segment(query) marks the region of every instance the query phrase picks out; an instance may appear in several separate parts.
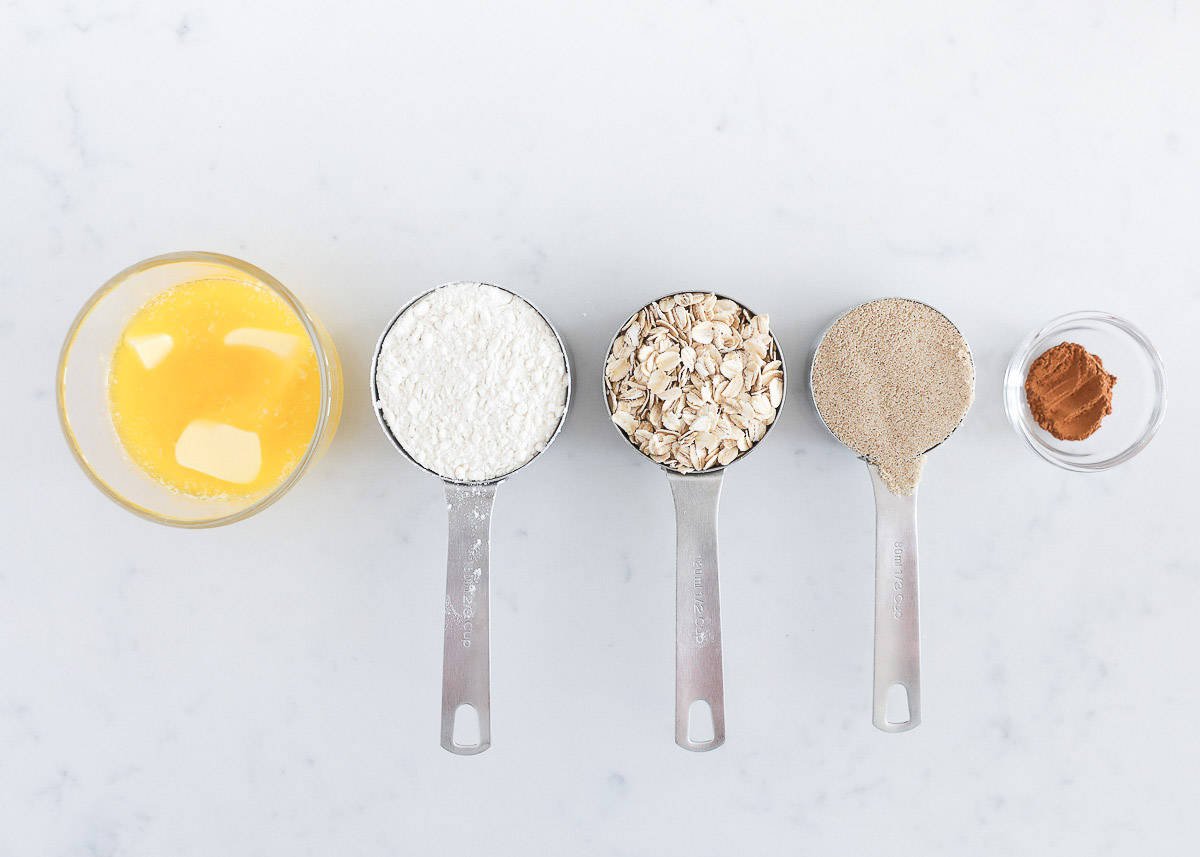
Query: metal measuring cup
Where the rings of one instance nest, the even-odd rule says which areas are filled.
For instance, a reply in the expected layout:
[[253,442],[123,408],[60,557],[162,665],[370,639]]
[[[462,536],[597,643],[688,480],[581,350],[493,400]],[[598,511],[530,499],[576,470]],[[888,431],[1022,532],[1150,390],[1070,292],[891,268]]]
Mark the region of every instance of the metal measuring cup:
[[[562,415],[542,450],[513,471],[482,481],[459,480],[431,470],[416,460],[395,436],[383,412],[378,384],[378,365],[384,342],[395,324],[419,302],[442,287],[460,284],[456,282],[443,284],[418,295],[395,314],[381,334],[371,364],[371,394],[376,416],[391,444],[415,465],[444,481],[448,514],[448,544],[445,607],[441,717],[441,746],[452,753],[465,756],[481,753],[490,747],[490,658],[489,625],[490,601],[490,525],[496,487],[542,454],[562,430],[571,400],[572,374],[570,357],[563,338],[546,316],[534,304],[511,290],[496,287],[529,305],[546,323],[558,341],[566,374],[566,388]],[[478,743],[461,745],[454,740],[455,720],[468,705],[478,717]]]
[[[888,488],[877,466],[865,456],[858,455],[867,465],[872,483],[876,510],[875,610],[874,628],[873,725],[882,731],[893,733],[908,731],[918,726],[921,720],[920,653],[916,503],[916,487],[910,495],[897,495]],[[813,376],[816,355],[830,330],[844,317],[860,307],[876,301],[868,301],[842,313],[821,331],[810,355],[809,390],[818,418],[833,437],[850,448],[826,423],[815,394]],[[906,718],[899,721],[888,719],[889,694],[894,686],[903,689],[907,710]],[[942,316],[958,334],[974,369],[973,358],[965,338],[949,318],[932,306],[905,298],[894,298],[912,303],[920,303]],[[944,437],[920,455],[925,454],[939,446],[957,429],[970,406],[969,402],[955,427]]]
[[[725,742],[723,674],[718,572],[717,515],[725,466],[715,465],[707,470],[682,473],[655,461],[665,471],[672,493],[676,516],[676,610],[675,743],[683,749],[700,752],[716,749]],[[706,703],[711,721],[711,738],[693,739],[690,733],[691,708],[697,703]],[[786,364],[778,341],[772,332],[777,358],[781,363],[783,391],[775,419],[757,442],[730,463],[735,464],[757,449],[777,422],[785,401],[787,380]],[[601,379],[610,418],[614,413],[607,392],[607,378],[603,371],[616,343],[636,311],[618,329],[607,348]],[[625,432],[614,424],[619,434],[641,457],[648,458]],[[716,298],[729,300],[754,315],[747,305],[717,293]],[[660,301],[681,293],[672,293],[645,304],[638,312]]]

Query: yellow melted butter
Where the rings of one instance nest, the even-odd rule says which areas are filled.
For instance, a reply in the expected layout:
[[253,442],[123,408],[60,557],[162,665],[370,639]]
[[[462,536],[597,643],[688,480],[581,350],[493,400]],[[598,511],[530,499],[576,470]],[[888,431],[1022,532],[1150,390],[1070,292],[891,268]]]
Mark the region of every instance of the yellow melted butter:
[[113,354],[108,387],[110,416],[124,449],[137,466],[168,487],[199,498],[252,497],[266,493],[287,477],[303,456],[315,432],[320,406],[320,379],[315,350],[299,318],[279,296],[261,284],[239,279],[205,278],[175,286],[150,299],[129,321]]

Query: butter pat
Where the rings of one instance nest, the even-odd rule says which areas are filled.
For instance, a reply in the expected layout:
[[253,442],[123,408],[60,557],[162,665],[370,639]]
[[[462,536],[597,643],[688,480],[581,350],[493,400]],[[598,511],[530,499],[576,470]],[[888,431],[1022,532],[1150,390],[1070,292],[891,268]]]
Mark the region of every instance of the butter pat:
[[271,352],[282,358],[287,358],[295,352],[300,342],[299,337],[288,333],[252,327],[244,327],[229,331],[225,336],[223,341],[226,346],[247,346],[260,348]]
[[260,439],[257,433],[243,430],[227,424],[208,420],[193,420],[186,427],[177,440],[175,447],[175,457],[179,465],[231,483],[244,484],[253,482],[258,476],[262,466],[262,456]]
[[125,341],[136,353],[142,364],[147,370],[151,370],[165,359],[174,347],[174,341],[171,335],[166,333],[160,333],[137,336],[127,336]]

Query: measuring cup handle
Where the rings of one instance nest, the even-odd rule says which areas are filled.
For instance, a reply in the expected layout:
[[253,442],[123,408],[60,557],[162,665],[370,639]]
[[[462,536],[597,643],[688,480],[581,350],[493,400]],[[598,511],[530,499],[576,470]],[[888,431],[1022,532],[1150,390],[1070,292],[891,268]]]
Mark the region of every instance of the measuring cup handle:
[[[448,555],[445,606],[443,678],[441,722],[441,747],[453,753],[466,756],[481,753],[490,747],[489,562],[490,519],[497,485],[459,485],[447,482],[445,486],[449,521]],[[471,715],[463,706],[470,706],[478,720],[478,739],[477,743],[459,744],[454,739],[456,717]]]
[[[676,711],[675,740],[680,747],[693,751],[706,751],[721,746],[725,739],[723,681],[717,551],[717,515],[723,471],[691,474],[668,474],[676,512],[677,551],[676,658]],[[711,736],[695,741],[690,735],[689,723],[692,706],[699,701],[706,703],[711,720]]]
[[[920,657],[916,494],[901,496],[889,490],[876,465],[869,464],[876,505],[876,572],[873,724],[883,731],[892,733],[908,731],[919,725],[921,718]],[[889,718],[889,696],[897,685],[902,690],[907,703],[907,715],[902,719]]]

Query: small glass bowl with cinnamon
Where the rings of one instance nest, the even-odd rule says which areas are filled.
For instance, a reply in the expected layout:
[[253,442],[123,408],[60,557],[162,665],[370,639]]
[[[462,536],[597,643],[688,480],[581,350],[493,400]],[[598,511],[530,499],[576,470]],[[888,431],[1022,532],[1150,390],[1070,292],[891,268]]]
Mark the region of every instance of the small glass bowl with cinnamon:
[[1166,379],[1162,360],[1147,336],[1130,322],[1105,312],[1083,311],[1060,316],[1030,334],[1017,349],[1009,363],[1004,380],[1004,404],[1009,421],[1031,449],[1046,461],[1068,470],[1079,472],[1101,472],[1129,460],[1149,444],[1163,421],[1166,402]]

